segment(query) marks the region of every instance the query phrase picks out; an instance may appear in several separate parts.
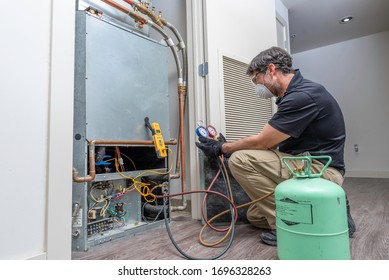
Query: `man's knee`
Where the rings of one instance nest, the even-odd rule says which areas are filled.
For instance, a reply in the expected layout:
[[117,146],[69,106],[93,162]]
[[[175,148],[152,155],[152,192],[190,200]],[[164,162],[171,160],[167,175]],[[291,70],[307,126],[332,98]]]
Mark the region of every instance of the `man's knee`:
[[232,173],[234,173],[237,169],[241,168],[244,163],[243,159],[242,158],[242,151],[237,151],[230,155],[228,162],[228,165]]

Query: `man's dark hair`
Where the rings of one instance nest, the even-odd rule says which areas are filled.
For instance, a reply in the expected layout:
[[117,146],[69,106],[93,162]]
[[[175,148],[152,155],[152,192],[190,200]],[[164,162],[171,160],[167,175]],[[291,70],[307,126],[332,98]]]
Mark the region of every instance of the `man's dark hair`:
[[288,52],[283,49],[279,47],[272,47],[259,53],[256,57],[252,59],[247,70],[246,74],[251,75],[255,72],[265,73],[269,64],[274,64],[277,69],[281,70],[285,74],[289,73],[294,72],[292,65],[292,58]]

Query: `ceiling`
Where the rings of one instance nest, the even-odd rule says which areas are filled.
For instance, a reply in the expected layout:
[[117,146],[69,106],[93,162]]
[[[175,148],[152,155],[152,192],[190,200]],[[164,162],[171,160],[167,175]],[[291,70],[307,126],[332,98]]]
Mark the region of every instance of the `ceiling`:
[[[289,25],[291,53],[295,53],[336,43],[384,31],[389,30],[389,0],[281,0],[289,11]],[[346,24],[340,24],[339,20],[346,16],[354,16],[353,20]]]

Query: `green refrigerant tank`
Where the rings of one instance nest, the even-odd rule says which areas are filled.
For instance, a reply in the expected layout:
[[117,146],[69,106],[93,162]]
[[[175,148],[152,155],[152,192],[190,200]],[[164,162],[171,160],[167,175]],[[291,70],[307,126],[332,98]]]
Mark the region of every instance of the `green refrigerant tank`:
[[[279,259],[284,260],[350,260],[350,254],[345,191],[338,185],[328,180],[320,178],[333,159],[328,156],[303,156],[299,157],[283,157],[282,161],[294,177],[281,183],[275,188],[277,250]],[[319,174],[311,174],[311,165],[313,159],[329,159]],[[289,164],[292,160],[301,160],[304,165],[299,171],[293,170]]]

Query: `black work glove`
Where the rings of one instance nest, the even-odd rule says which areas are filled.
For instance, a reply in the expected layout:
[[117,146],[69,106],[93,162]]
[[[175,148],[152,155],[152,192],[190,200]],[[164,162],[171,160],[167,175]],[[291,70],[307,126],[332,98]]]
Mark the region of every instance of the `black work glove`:
[[221,133],[219,137],[220,141],[216,141],[216,140],[200,136],[198,140],[202,143],[196,142],[196,146],[203,151],[206,156],[213,158],[215,158],[222,155],[223,154],[222,150],[222,146],[226,141],[225,137],[224,137]]

